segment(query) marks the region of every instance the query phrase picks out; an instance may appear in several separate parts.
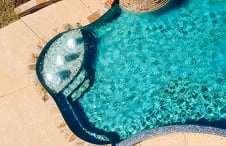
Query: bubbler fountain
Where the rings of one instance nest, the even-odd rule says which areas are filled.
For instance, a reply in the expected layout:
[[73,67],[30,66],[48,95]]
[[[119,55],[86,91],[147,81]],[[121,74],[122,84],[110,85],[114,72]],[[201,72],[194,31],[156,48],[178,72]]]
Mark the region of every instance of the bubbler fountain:
[[143,12],[154,11],[159,9],[163,7],[168,3],[171,1],[169,0],[120,0],[119,2],[121,6],[129,10],[136,12]]

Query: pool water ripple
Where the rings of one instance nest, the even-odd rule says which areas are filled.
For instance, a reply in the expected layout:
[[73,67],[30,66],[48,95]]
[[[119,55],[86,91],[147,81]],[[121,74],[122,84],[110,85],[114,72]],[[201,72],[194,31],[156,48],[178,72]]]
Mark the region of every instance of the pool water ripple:
[[87,93],[79,100],[90,122],[97,128],[107,131],[112,131],[117,132],[122,140],[127,138],[142,131],[167,125],[178,124],[186,124],[192,121],[198,121],[203,120],[210,122],[219,121],[226,118],[226,29],[225,25],[226,19],[226,4],[224,0],[215,1],[209,0],[204,2],[199,0],[191,0],[186,4],[165,13],[166,14],[157,15],[150,13],[136,14],[123,10],[121,16],[115,20],[94,30],[98,41],[97,52],[97,56],[95,64],[95,80],[93,85]]

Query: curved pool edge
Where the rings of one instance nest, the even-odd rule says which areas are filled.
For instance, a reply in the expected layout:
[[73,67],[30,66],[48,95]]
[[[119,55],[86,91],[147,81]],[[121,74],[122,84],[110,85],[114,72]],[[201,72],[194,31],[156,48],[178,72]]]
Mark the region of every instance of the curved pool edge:
[[[173,133],[178,132],[190,132],[201,133],[218,135],[223,133],[223,135],[219,135],[226,137],[226,130],[221,129],[217,128],[200,126],[184,125],[186,126],[178,126],[174,125],[176,126],[170,126],[162,127],[147,131],[144,132],[133,136],[130,138],[119,143],[116,145],[130,145],[130,142],[127,140],[130,140],[132,138],[135,140],[133,144],[134,144],[145,139],[145,138],[149,138],[161,135]],[[108,23],[107,22],[103,20],[99,20],[103,17],[94,22],[88,25],[81,28],[81,29],[85,29],[89,30],[92,28],[97,26],[97,24],[100,25],[102,25],[101,21],[102,22]],[[62,106],[62,113],[64,112],[70,116],[71,114],[67,112],[67,109],[69,109],[72,107],[66,107]],[[56,102],[60,102],[61,101],[57,96],[56,94],[51,94]],[[70,121],[70,123],[74,125],[77,123],[72,123],[72,121]],[[87,141],[91,141],[93,140],[89,140],[85,139]],[[52,39],[54,42],[54,38],[56,39],[55,37]],[[60,105],[58,105],[58,108],[60,108]],[[109,19],[106,15],[105,18],[107,18]],[[67,101],[64,99],[66,103],[67,102],[69,101]],[[81,137],[83,140],[84,138],[82,138],[83,135]],[[64,32],[62,33],[66,33],[68,32]],[[123,142],[126,141],[126,143]],[[97,143],[95,144],[100,144],[98,143]],[[63,98],[65,97],[61,97]],[[77,126],[79,126],[78,124]],[[63,103],[62,104],[63,106]],[[70,126],[69,127],[70,129]]]
[[[78,119],[85,119],[85,117],[77,113],[80,111],[73,111],[72,105],[69,100],[65,96],[61,94],[61,90],[60,92],[56,92],[47,85],[45,80],[42,75],[43,66],[43,62],[48,51],[51,45],[65,34],[72,31],[76,31],[80,30],[83,35],[88,33],[87,37],[88,36],[93,35],[92,30],[93,29],[100,26],[108,23],[117,18],[120,14],[121,13],[118,5],[117,3],[103,15],[98,19],[92,23],[89,24],[85,26],[62,32],[58,34],[51,39],[49,41],[44,47],[40,54],[36,63],[36,71],[37,77],[41,84],[45,89],[51,96],[55,102],[62,116],[67,124],[69,128],[75,135],[84,140],[91,143],[96,144],[108,144],[112,143],[119,142],[119,136],[114,132],[106,132],[101,130],[94,127],[89,123],[87,124],[87,121],[81,121]],[[84,61],[81,63],[83,64],[79,69],[78,73],[80,72],[84,65]],[[77,75],[77,74],[73,77],[74,79]],[[82,124],[86,122],[87,125]],[[69,82],[70,85],[70,83],[73,79]],[[85,52],[87,53],[87,49]]]
[[104,25],[111,22],[112,21],[118,18],[121,14],[121,10],[119,4],[116,2],[110,9],[99,18],[93,22],[87,25],[82,27],[81,29],[93,30],[94,29],[97,27],[102,26],[100,25]]
[[84,35],[83,31],[88,32],[86,31],[92,32],[93,29],[102,25],[104,25],[112,21],[118,17],[120,16],[121,12],[120,6],[119,5],[117,1],[116,1],[112,7],[105,13],[99,18],[95,21],[87,25],[62,32],[61,32],[57,34],[49,40],[43,48],[37,60],[36,65],[36,73],[38,78],[40,82],[47,91],[52,93],[55,94],[55,92],[47,86],[43,78],[42,80],[41,73],[39,73],[43,68],[43,66],[42,66],[45,55],[49,49],[53,42],[60,38],[61,36],[69,32],[79,30],[83,33],[81,34]]
[[[42,51],[37,61],[36,66],[36,72],[38,79],[42,85],[51,96],[52,98],[55,102],[63,118],[67,124],[69,128],[75,135],[84,140],[91,143],[96,144],[108,144],[114,141],[116,141],[111,139],[111,137],[118,139],[116,134],[112,132],[106,132],[101,130],[94,127],[92,128],[89,124],[87,125],[83,125],[84,121],[80,121],[79,119],[84,119],[84,117],[79,115],[78,114],[79,111],[74,112],[72,105],[69,100],[68,98],[61,94],[61,92],[57,93],[48,86],[45,81],[42,75],[43,65],[44,58],[48,50],[52,43],[62,36],[63,34],[68,32],[64,32],[57,35],[48,42]],[[78,73],[79,73],[81,69],[80,67]],[[75,78],[77,75],[76,73]]]
[[170,126],[166,126],[157,128],[151,130],[147,130],[138,134],[135,135],[115,145],[118,146],[130,146],[138,143],[148,138],[152,138],[163,135],[167,134],[180,133],[178,132],[195,133],[206,134],[215,135],[219,136],[226,137],[226,130],[224,129],[212,127],[205,126],[189,125],[174,125]]

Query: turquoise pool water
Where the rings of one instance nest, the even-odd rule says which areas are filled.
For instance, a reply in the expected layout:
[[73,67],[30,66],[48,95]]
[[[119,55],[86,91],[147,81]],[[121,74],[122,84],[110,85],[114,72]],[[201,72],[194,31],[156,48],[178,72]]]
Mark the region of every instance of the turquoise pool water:
[[160,15],[148,13],[137,14],[123,10],[120,17],[110,23],[99,27],[94,30],[98,41],[96,62],[95,65],[95,80],[91,89],[87,92],[78,100],[84,110],[85,114],[94,127],[108,131],[117,132],[122,140],[127,138],[142,131],[166,125],[178,124],[185,124],[191,121],[205,120],[208,122],[218,121],[226,118],[226,25],[226,0],[189,0],[189,1],[174,9]]
[[60,34],[53,38],[45,47],[39,57],[36,70],[39,80],[51,95],[58,106],[65,120],[72,131],[81,138],[90,142],[98,144],[116,143],[143,131],[169,125],[191,124],[206,125],[226,129],[226,25],[226,0],[185,0],[185,2],[167,11],[163,11],[156,13],[134,13],[118,8],[117,4],[105,15],[93,24],[85,27]]

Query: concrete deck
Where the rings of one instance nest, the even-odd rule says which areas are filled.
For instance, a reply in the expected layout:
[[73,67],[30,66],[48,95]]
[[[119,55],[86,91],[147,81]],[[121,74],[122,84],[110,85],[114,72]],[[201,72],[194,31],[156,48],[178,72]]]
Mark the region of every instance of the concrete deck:
[[172,134],[164,135],[145,140],[135,145],[136,146],[226,146],[226,138],[221,137],[219,136],[206,134],[190,133],[174,133]]
[[64,0],[42,9],[32,14],[23,17],[19,20],[1,29],[0,30],[0,47],[1,51],[0,56],[0,113],[1,116],[0,121],[1,128],[0,133],[0,146],[54,146],[91,145],[71,135],[70,131],[64,124],[58,110],[52,100],[46,105],[42,100],[35,87],[31,82],[29,73],[28,66],[31,61],[31,55],[38,42],[42,42],[44,43],[57,34],[57,31],[61,31],[63,24],[70,24],[74,25],[79,21],[82,25],[86,25],[90,22],[87,19],[88,16],[97,11],[104,5],[104,2],[100,1],[96,4],[87,0],[79,1],[81,0]]
[[0,116],[1,114],[0,123],[1,127],[0,134],[0,146],[16,146],[20,145],[27,146],[49,146],[66,145],[66,140],[59,132],[54,123],[54,120],[51,118],[50,114],[43,103],[34,87],[29,80],[29,78],[27,66],[29,62],[29,58],[31,54],[32,49],[39,40],[29,28],[20,20],[0,30],[0,46],[1,50],[0,57],[0,75],[1,79],[0,86]]
[[[56,124],[56,118],[62,119],[53,101],[47,103],[47,105],[42,101],[34,86],[30,81],[28,67],[33,49],[39,41],[44,43],[54,36],[57,32],[64,24],[69,23],[73,25],[79,22],[83,25],[89,24],[87,17],[100,9],[104,5],[102,1],[93,2],[95,0],[63,0],[44,8],[32,14],[28,15],[0,30],[0,50],[1,48],[0,58],[0,116],[1,114],[0,123],[1,128],[0,133],[0,146],[69,146],[90,145],[92,144],[86,143],[70,134],[66,128],[62,129],[66,124],[62,122]],[[191,146],[216,146],[226,146],[226,138],[217,136],[197,134],[189,134],[183,133],[181,134],[176,134],[161,136],[140,143],[140,145],[150,145],[159,146],[163,145],[184,146],[182,145]],[[59,114],[54,120],[53,114]],[[72,143],[71,141],[77,141]]]

